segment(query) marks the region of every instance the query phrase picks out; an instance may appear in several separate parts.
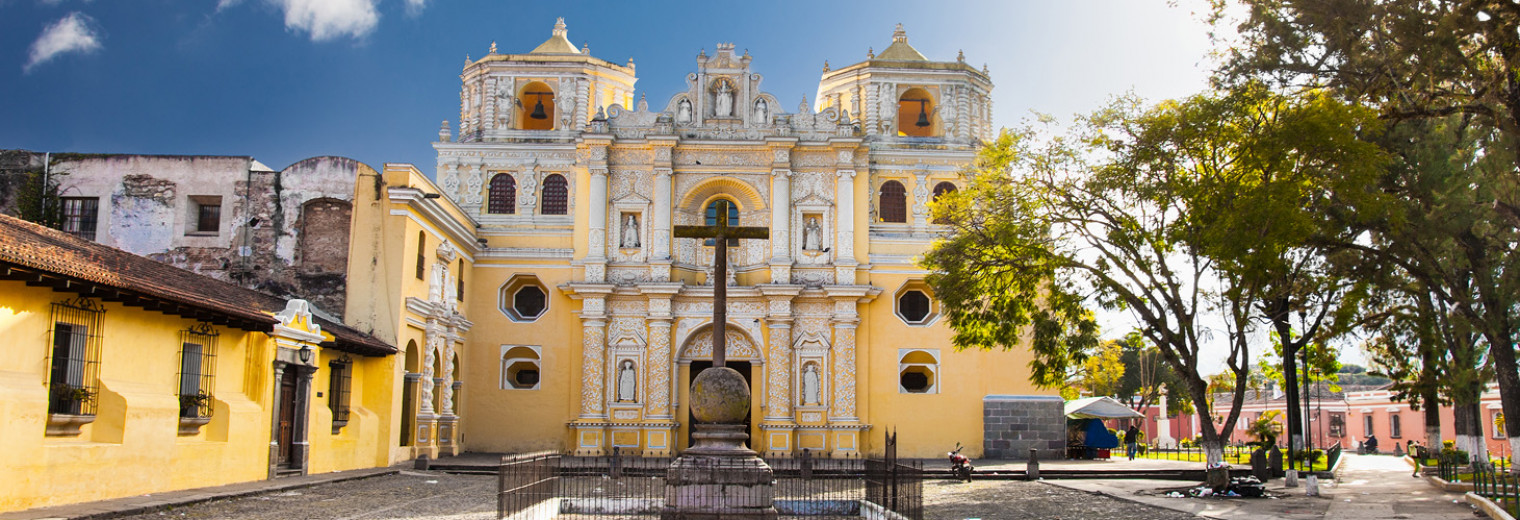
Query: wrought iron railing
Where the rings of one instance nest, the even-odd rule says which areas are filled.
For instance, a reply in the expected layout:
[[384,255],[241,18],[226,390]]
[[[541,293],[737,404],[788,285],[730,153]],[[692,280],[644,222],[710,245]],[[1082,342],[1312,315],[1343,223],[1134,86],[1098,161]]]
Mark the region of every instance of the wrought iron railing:
[[[497,517],[524,520],[546,519],[561,514],[601,518],[649,518],[659,514],[669,494],[665,476],[674,458],[626,456],[616,452],[604,457],[574,457],[548,452],[503,457],[498,470]],[[923,520],[922,484],[926,474],[918,462],[867,458],[818,458],[805,451],[797,457],[765,459],[775,475],[773,493],[775,506],[782,517],[841,516],[862,516],[867,508],[894,513],[888,516],[910,520]],[[702,464],[714,464],[711,471],[722,472],[723,459],[702,459]]]

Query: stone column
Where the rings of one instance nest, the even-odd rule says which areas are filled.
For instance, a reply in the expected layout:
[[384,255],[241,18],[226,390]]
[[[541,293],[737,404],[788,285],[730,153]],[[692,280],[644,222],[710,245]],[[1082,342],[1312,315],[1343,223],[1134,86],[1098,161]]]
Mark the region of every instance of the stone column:
[[855,230],[855,182],[856,172],[852,169],[838,169],[837,173],[836,206],[837,233],[834,242],[834,264],[836,268],[836,284],[855,284],[854,269],[857,264],[853,250]]
[[595,283],[605,282],[606,245],[607,235],[606,226],[607,214],[608,174],[606,167],[590,169],[588,225],[589,229],[588,240],[588,249],[585,265],[585,281]]
[[671,238],[672,216],[671,202],[672,194],[672,169],[668,167],[656,167],[653,171],[653,190],[652,215],[648,216],[651,255],[650,259],[652,280],[659,282],[669,280],[671,260]]
[[912,212],[912,228],[915,235],[926,234],[929,221],[929,209],[927,205],[929,199],[928,172],[921,169],[915,173],[915,185],[912,190],[913,197]]
[[772,170],[772,208],[770,241],[772,246],[772,257],[770,261],[772,283],[790,283],[791,252],[790,227],[791,201],[790,178],[792,172],[788,169],[777,168]]

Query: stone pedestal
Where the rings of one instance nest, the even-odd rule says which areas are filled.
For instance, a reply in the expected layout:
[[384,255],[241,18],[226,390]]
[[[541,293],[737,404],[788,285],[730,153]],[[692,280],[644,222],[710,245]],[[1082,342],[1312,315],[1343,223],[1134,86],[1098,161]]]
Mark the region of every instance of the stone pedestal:
[[667,470],[665,503],[661,513],[661,520],[716,520],[720,518],[736,518],[748,520],[774,520],[778,516],[774,504],[774,474],[770,467],[744,444],[748,437],[743,419],[748,413],[749,393],[747,383],[737,371],[723,367],[704,370],[692,383],[692,412],[697,420],[692,436],[696,444],[677,458]]

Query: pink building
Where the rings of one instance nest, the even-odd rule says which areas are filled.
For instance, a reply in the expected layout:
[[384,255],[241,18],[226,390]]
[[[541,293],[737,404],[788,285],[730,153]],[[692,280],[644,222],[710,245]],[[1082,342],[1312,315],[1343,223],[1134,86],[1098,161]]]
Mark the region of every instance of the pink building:
[[[1377,436],[1381,450],[1392,450],[1396,443],[1402,445],[1413,439],[1425,445],[1424,410],[1412,410],[1408,403],[1393,400],[1394,392],[1384,389],[1341,392],[1329,392],[1324,385],[1316,387],[1307,404],[1311,412],[1306,431],[1314,447],[1327,447],[1339,442],[1347,449],[1354,449],[1370,436]],[[1253,440],[1247,433],[1248,426],[1268,410],[1286,410],[1286,399],[1280,392],[1260,393],[1248,391],[1239,419],[1229,437],[1232,443],[1242,443]],[[1487,449],[1495,456],[1507,456],[1509,448],[1505,438],[1496,426],[1495,419],[1502,412],[1496,387],[1490,386],[1483,395],[1479,404]],[[1441,406],[1442,439],[1451,440],[1455,438],[1453,409],[1449,406]],[[1215,398],[1214,413],[1218,418],[1228,412],[1230,395],[1222,394]]]

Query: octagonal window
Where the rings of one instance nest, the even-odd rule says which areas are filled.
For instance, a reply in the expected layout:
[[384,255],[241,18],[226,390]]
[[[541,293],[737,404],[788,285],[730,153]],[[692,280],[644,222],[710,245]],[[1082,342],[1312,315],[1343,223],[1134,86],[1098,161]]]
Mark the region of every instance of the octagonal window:
[[546,313],[549,304],[548,293],[538,279],[531,275],[518,275],[511,278],[501,289],[500,296],[501,300],[500,305],[501,311],[514,321],[523,322],[530,322],[535,321]]

